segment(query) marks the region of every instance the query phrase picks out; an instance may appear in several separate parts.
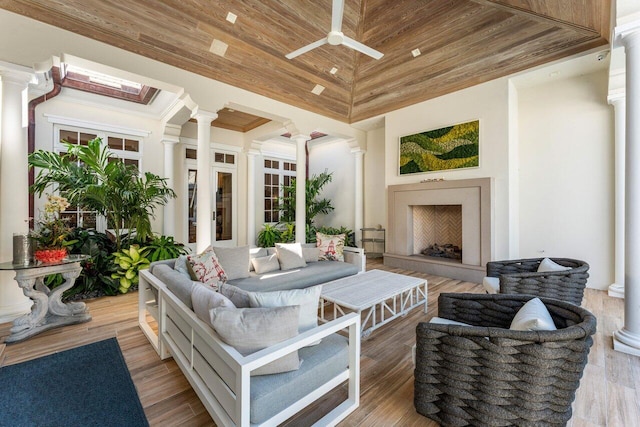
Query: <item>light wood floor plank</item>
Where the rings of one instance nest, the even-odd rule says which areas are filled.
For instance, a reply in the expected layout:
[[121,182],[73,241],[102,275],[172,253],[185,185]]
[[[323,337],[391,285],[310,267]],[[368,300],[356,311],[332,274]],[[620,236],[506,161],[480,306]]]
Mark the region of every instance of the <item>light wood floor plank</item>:
[[[212,420],[173,360],[161,361],[137,325],[137,293],[127,295],[100,298],[87,302],[94,320],[88,323],[51,330],[23,342],[5,345],[2,340],[9,335],[10,323],[0,324],[0,366],[10,365],[56,352],[113,337],[117,338],[151,426],[214,426]],[[431,427],[437,424],[417,414],[413,406],[413,368],[410,349],[415,342],[415,326],[422,321],[427,321],[437,313],[437,296],[443,292],[483,292],[481,285],[436,276],[383,266],[380,259],[368,260],[368,269],[379,268],[428,280],[428,313],[418,308],[373,332],[370,338],[362,342],[361,374],[361,406],[342,423],[341,427],[398,426],[418,426]],[[598,330],[585,372],[574,405],[574,415],[569,427],[585,427],[640,426],[640,358],[613,352],[611,333],[623,326],[623,300],[608,297],[606,292],[587,289],[583,304],[598,317]],[[289,427],[310,425],[347,394],[342,385],[324,400],[285,423]]]

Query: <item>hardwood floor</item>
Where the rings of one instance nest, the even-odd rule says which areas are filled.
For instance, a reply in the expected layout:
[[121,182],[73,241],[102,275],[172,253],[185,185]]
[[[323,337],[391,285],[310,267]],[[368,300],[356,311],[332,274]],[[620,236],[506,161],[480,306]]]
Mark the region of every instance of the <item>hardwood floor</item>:
[[[138,327],[137,320],[137,292],[127,295],[100,298],[88,302],[93,318],[91,322],[51,330],[20,343],[0,344],[0,366],[13,364],[111,337],[117,337],[150,424],[154,426],[213,426],[212,420],[173,360],[161,361]],[[377,268],[428,279],[429,302],[427,315],[418,307],[406,316],[395,320],[375,331],[369,339],[362,342],[360,407],[343,422],[340,426],[437,426],[437,424],[417,414],[413,406],[413,375],[410,349],[415,340],[415,325],[429,319],[437,313],[437,297],[442,292],[482,292],[481,285],[403,270],[387,268],[378,259],[367,261],[367,269]],[[569,427],[587,427],[640,426],[640,358],[616,352],[612,350],[612,332],[622,326],[623,300],[608,297],[606,292],[587,289],[584,306],[598,317],[598,330],[574,405],[574,415]],[[309,426],[329,404],[347,393],[340,387],[321,404],[317,404],[288,422],[289,426]],[[0,342],[8,335],[11,323],[0,324]]]

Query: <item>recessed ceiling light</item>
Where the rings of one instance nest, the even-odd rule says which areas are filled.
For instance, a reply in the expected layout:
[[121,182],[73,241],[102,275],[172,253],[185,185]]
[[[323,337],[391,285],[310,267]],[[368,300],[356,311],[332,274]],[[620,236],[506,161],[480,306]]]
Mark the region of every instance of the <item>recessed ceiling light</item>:
[[226,19],[229,22],[233,24],[235,24],[237,17],[238,16],[231,12],[228,12]]
[[236,111],[233,109],[228,109],[226,110],[230,113],[234,113]]
[[324,86],[317,84],[312,90],[311,92],[316,95],[320,95],[323,91],[325,88]]
[[224,57],[225,54],[228,47],[229,46],[225,43],[217,39],[214,39],[209,50],[213,53],[220,56]]
[[417,57],[417,56],[421,55],[421,51],[417,48],[411,51],[411,52],[413,56],[413,57]]
[[337,73],[338,69],[335,67],[334,67],[330,70],[330,74],[335,75]]

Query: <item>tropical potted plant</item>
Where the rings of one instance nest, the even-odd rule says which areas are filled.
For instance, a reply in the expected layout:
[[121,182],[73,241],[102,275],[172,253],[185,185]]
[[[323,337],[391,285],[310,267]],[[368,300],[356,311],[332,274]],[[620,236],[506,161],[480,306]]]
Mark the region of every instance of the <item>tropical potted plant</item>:
[[43,262],[58,262],[65,258],[68,252],[67,247],[75,242],[66,239],[71,232],[71,229],[65,220],[59,214],[69,206],[68,201],[63,197],[56,196],[48,194],[46,203],[44,206],[44,211],[35,223],[35,229],[31,233],[31,237],[36,243],[36,247],[34,255],[37,260]]

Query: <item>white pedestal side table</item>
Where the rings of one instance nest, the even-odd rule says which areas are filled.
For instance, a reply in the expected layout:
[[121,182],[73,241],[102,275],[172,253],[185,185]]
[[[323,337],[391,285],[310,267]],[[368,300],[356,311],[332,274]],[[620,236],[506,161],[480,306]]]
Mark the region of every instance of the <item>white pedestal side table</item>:
[[[86,305],[82,302],[63,303],[61,299],[64,292],[73,286],[82,269],[80,262],[90,257],[86,255],[71,255],[61,261],[53,263],[44,263],[38,262],[26,265],[17,265],[10,262],[0,263],[0,270],[14,270],[16,274],[15,279],[25,295],[33,301],[31,312],[15,319],[9,335],[5,340],[6,343],[21,341],[50,329],[66,325],[86,322],[92,319],[88,311]],[[60,273],[66,281],[51,291],[44,283],[45,276]]]

